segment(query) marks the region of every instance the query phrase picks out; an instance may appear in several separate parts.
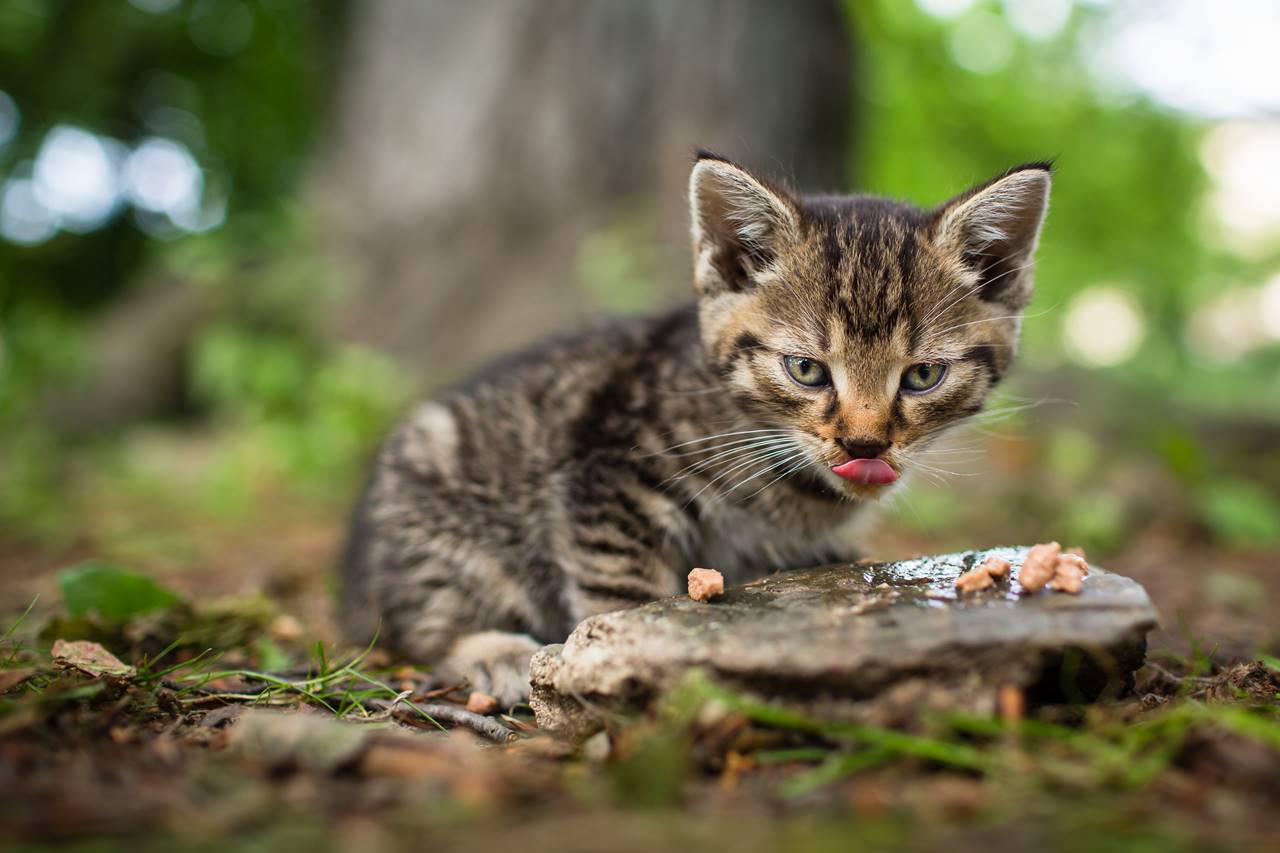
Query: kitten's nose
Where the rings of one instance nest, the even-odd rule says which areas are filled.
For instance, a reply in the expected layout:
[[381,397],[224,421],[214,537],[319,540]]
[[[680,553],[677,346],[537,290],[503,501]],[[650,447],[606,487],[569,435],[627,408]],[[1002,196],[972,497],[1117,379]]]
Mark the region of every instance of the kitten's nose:
[[838,438],[836,440],[840,447],[846,451],[852,459],[868,458],[876,458],[889,449],[891,445],[887,442],[862,439]]

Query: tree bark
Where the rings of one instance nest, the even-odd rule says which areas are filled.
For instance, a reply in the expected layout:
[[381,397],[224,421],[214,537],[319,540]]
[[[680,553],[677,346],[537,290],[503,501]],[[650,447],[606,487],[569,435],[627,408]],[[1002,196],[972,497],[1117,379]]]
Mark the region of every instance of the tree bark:
[[389,351],[419,376],[435,382],[454,378],[491,353],[513,347],[617,303],[584,266],[584,241],[624,228],[627,236],[608,251],[627,253],[645,283],[634,304],[662,302],[689,290],[685,185],[694,150],[703,146],[773,175],[790,176],[807,189],[843,189],[850,152],[851,43],[840,4],[826,0],[781,3],[776,0],[378,0],[354,4],[332,127],[311,183],[334,254],[352,288],[335,325],[339,335]]

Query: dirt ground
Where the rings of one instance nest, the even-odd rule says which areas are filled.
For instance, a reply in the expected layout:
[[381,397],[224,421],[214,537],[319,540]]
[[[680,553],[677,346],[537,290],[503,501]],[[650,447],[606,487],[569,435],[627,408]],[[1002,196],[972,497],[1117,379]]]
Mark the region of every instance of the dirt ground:
[[[189,679],[203,665],[193,645],[148,662],[174,625],[132,624],[109,649],[137,668],[127,678],[89,672],[52,660],[37,629],[62,611],[56,573],[81,559],[109,556],[155,578],[192,603],[194,620],[223,605],[223,613],[248,613],[229,634],[219,666],[268,669],[264,642],[310,672],[317,640],[344,661],[331,619],[332,567],[342,536],[343,503],[309,504],[280,500],[235,522],[214,524],[151,504],[86,503],[81,534],[52,544],[0,533],[0,631],[39,596],[0,662],[0,838],[13,849],[282,849],[643,850],[679,845],[691,849],[990,849],[1268,849],[1280,835],[1280,676],[1280,642],[1280,552],[1215,546],[1197,529],[1157,518],[1095,561],[1145,584],[1161,616],[1136,693],[1091,708],[1031,707],[1002,720],[925,720],[906,743],[880,733],[780,726],[753,710],[726,711],[704,697],[689,707],[662,706],[578,747],[538,734],[526,707],[496,716],[518,736],[500,745],[465,726],[438,728],[365,698],[336,715],[303,695],[231,675],[206,683]],[[466,687],[439,682],[428,668],[375,655],[359,664],[411,700],[463,707]],[[890,523],[878,532],[868,553],[884,559],[951,549],[953,539]],[[993,538],[1006,522],[996,517],[969,545],[1015,544]]]

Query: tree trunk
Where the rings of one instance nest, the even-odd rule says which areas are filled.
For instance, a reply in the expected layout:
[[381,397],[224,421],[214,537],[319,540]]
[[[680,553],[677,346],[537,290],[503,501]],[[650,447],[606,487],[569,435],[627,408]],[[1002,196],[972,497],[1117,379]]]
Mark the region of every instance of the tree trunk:
[[455,377],[495,351],[511,348],[600,309],[662,302],[689,290],[685,185],[694,150],[702,146],[810,188],[844,188],[851,122],[851,40],[838,2],[757,0],[379,0],[354,4],[333,125],[312,182],[337,261],[353,286],[337,325],[341,335],[391,352],[419,376],[436,382]]

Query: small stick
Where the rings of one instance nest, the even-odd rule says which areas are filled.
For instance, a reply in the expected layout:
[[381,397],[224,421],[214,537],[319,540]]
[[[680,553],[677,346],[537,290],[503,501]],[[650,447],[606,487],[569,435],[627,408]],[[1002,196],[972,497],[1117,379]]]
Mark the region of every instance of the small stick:
[[417,704],[406,700],[395,702],[379,699],[367,699],[363,704],[370,709],[381,710],[395,710],[400,717],[408,716],[400,708],[406,708],[431,719],[465,727],[498,743],[506,743],[518,737],[515,733],[494,719],[470,712],[460,707],[442,703]]

